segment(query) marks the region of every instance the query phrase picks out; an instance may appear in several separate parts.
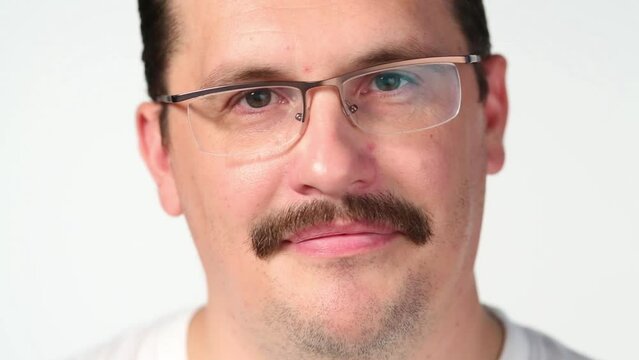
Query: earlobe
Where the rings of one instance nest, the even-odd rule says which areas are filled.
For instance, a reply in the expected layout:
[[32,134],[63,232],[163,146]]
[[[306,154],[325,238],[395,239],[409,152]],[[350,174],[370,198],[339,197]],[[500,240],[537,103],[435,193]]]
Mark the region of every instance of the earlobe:
[[147,102],[140,105],[137,110],[136,117],[136,123],[138,138],[139,150],[157,186],[159,198],[164,209],[167,213],[173,216],[181,215],[182,211],[175,180],[171,166],[168,148],[164,146],[160,129],[160,125],[161,105],[155,103]]
[[485,144],[487,164],[487,173],[494,174],[500,171],[505,161],[504,139],[504,135],[508,114],[508,98],[506,84],[506,73],[507,63],[505,57],[498,55],[493,55],[484,60],[483,64],[488,84],[488,93],[484,102],[484,114],[486,122],[485,135]]

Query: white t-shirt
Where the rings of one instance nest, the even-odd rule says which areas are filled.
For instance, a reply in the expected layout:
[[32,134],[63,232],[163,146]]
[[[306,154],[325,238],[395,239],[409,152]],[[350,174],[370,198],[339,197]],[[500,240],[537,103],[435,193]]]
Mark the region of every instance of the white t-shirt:
[[[122,335],[110,343],[90,352],[69,360],[187,360],[187,335],[189,324],[197,309],[193,309],[163,318],[148,326],[133,329]],[[499,360],[588,360],[588,358],[578,354],[549,337],[537,331],[511,322],[502,311],[492,308],[488,308],[503,324],[505,331],[505,341]]]

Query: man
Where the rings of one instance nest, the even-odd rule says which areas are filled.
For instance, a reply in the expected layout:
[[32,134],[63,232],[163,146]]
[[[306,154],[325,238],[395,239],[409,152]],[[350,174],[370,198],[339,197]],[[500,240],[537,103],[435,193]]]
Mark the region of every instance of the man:
[[481,225],[486,175],[498,172],[504,163],[503,137],[508,109],[505,81],[506,60],[492,54],[481,0],[315,1],[140,0],[146,74],[152,101],[139,106],[137,120],[141,152],[155,180],[165,212],[186,217],[206,274],[209,298],[204,308],[163,321],[101,349],[91,358],[118,359],[584,359],[544,335],[509,322],[501,312],[480,305],[473,270]]

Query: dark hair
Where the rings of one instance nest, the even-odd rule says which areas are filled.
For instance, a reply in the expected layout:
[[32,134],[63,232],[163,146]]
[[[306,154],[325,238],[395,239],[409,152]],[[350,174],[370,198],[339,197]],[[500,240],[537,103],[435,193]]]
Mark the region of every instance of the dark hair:
[[[167,93],[166,71],[170,56],[175,49],[178,36],[178,30],[177,21],[173,15],[170,5],[170,0],[138,0],[139,10],[141,21],[141,30],[144,49],[142,55],[142,59],[144,63],[149,96],[153,99]],[[453,12],[466,39],[470,53],[477,54],[486,57],[490,55],[491,45],[485,12],[482,0],[453,0]],[[480,100],[484,100],[488,90],[488,85],[483,68],[481,64],[476,64],[475,68],[479,86]],[[167,140],[167,131],[166,106],[163,105],[161,117],[161,129],[163,141]]]
[[[148,93],[152,100],[167,93],[166,70],[168,66],[170,55],[174,52],[178,35],[178,28],[176,19],[173,15],[170,6],[170,0],[139,0],[138,5],[141,21],[141,31],[143,43],[142,61],[144,62]],[[163,142],[166,146],[168,140],[167,131],[168,122],[167,119],[167,109],[166,105],[162,105],[162,109],[160,117],[160,125]]]
[[[454,12],[462,31],[466,38],[468,49],[470,53],[479,55],[486,59],[491,53],[491,49],[490,34],[488,28],[486,15],[482,0],[454,0],[453,4]],[[475,67],[479,87],[480,101],[484,100],[488,91],[488,85],[483,66],[479,62]]]

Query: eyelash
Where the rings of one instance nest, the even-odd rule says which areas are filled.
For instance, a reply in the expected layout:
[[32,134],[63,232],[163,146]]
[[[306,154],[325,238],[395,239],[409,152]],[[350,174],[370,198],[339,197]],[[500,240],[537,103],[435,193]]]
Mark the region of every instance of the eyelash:
[[[400,91],[407,85],[413,84],[415,85],[419,84],[418,79],[414,76],[410,76],[406,74],[398,73],[389,72],[385,73],[379,73],[367,76],[362,78],[362,82],[357,88],[364,90],[357,90],[357,95],[366,94],[373,91],[378,94],[382,94],[388,96],[392,96],[396,94]],[[406,81],[397,89],[390,91],[372,90],[370,88],[374,86],[374,82],[377,77],[385,75],[396,74],[401,77],[401,81]]]
[[[245,97],[253,91],[260,90],[258,89],[252,89],[246,90],[241,92],[230,98],[228,102],[226,107],[232,110],[237,108],[241,102],[245,100]],[[276,96],[275,103],[278,104],[285,104],[285,97],[280,94],[272,89],[269,89],[272,95]],[[264,108],[252,108],[248,106],[244,108],[250,111],[242,111],[249,115],[254,114],[258,114],[264,111]],[[270,104],[265,107],[272,106]],[[273,100],[270,102],[273,103]]]

